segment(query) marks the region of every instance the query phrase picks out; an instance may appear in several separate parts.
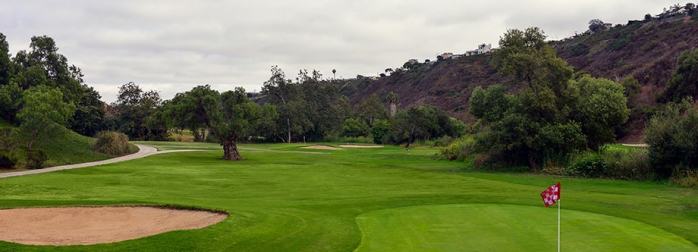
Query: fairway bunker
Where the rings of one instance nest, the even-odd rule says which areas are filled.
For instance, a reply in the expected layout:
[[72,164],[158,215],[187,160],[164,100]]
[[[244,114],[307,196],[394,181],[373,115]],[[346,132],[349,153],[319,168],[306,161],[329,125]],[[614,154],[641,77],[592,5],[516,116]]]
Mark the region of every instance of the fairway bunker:
[[316,146],[311,146],[301,147],[301,148],[306,149],[310,149],[327,150],[342,150],[342,148],[332,147],[333,146],[320,145],[314,145]]
[[384,148],[384,146],[376,145],[339,145],[340,147],[345,148],[349,148],[366,149],[371,149],[380,148]]
[[221,222],[226,218],[227,214],[206,211],[180,210],[151,207],[60,207],[56,208],[25,208],[0,210],[0,240],[30,245],[86,245],[117,242],[149,236],[176,230],[200,229]]

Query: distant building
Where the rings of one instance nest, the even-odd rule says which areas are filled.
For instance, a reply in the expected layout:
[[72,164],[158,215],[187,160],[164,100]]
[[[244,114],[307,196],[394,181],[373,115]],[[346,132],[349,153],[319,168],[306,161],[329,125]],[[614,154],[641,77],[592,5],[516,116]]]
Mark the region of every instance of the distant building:
[[467,51],[465,54],[465,56],[469,56],[483,54],[488,53],[492,51],[492,47],[491,44],[482,44],[477,47],[479,48],[475,50]]

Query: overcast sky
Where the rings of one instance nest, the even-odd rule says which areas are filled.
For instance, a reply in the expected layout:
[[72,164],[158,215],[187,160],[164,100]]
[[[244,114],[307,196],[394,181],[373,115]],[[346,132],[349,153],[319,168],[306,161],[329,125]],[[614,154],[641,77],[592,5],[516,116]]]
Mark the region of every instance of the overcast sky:
[[337,69],[336,78],[377,75],[385,69],[399,67],[409,59],[435,59],[437,54],[445,52],[462,53],[476,48],[478,44],[489,43],[496,47],[500,36],[508,29],[538,26],[552,39],[560,39],[587,30],[589,20],[596,18],[615,24],[643,18],[646,13],[659,14],[665,8],[678,2],[667,0],[540,0],[520,1],[480,0],[435,1],[421,0],[317,0],[313,1],[217,0],[184,1],[174,0],[159,1],[136,0],[108,1],[0,0],[0,32],[6,35],[12,54],[28,48],[32,36],[47,35],[55,40],[61,54],[84,72],[86,83],[99,91],[104,101],[114,102],[119,86],[132,81],[145,90],[159,90],[163,99],[171,99],[175,93],[187,91],[196,85],[209,84],[222,92],[241,85],[248,91],[260,91],[263,82],[270,77],[270,66],[277,65],[293,79],[300,69],[317,69],[327,78],[332,78],[332,69]]

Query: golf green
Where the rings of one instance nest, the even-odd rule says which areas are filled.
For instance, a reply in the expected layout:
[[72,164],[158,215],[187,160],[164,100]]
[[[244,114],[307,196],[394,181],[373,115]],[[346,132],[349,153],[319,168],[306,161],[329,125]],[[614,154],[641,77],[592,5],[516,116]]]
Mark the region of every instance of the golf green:
[[[557,208],[534,207],[528,206],[496,204],[465,204],[461,205],[437,205],[397,208],[370,212],[356,218],[363,234],[362,243],[356,251],[555,251],[557,246]],[[561,251],[697,251],[698,247],[683,238],[660,229],[640,222],[616,217],[579,211],[561,209]]]

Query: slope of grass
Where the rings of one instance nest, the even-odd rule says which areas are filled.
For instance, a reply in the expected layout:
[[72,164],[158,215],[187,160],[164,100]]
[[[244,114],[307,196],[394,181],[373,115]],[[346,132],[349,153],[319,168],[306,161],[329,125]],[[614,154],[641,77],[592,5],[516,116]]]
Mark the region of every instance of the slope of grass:
[[95,152],[90,149],[91,145],[94,141],[94,138],[83,136],[67,129],[62,129],[66,131],[62,136],[50,139],[42,146],[42,150],[47,154],[48,160],[44,163],[44,167],[49,167],[70,164],[82,163],[108,159],[115,157],[110,155]]
[[[551,211],[543,207],[539,193],[554,182],[561,181],[564,210],[577,211],[581,220],[593,215],[604,221],[585,228],[580,222],[578,228],[565,231],[565,239],[583,238],[600,228],[646,234],[648,229],[665,231],[652,233],[664,239],[684,239],[693,244],[693,251],[698,240],[698,195],[695,190],[677,188],[661,184],[564,178],[527,175],[461,172],[469,167],[459,162],[437,161],[430,159],[437,149],[417,148],[409,151],[391,146],[379,149],[347,149],[336,151],[319,151],[300,149],[301,144],[240,145],[245,162],[222,161],[220,147],[212,144],[193,144],[207,151],[162,154],[128,162],[0,180],[0,208],[43,206],[136,204],[189,206],[230,212],[230,217],[221,223],[200,230],[178,231],[118,243],[89,246],[30,246],[0,242],[0,251],[353,251],[361,244],[362,251],[380,251],[380,241],[362,240],[364,234],[357,224],[357,216],[369,216],[376,211],[414,207],[439,208],[433,216],[435,223],[448,223],[450,216],[464,213],[465,209],[438,207],[443,205],[484,204],[512,205],[512,209],[524,209],[520,214],[509,211],[510,218],[524,218],[539,211]],[[470,239],[487,239],[485,235],[472,229],[435,233],[443,246],[435,245],[433,251],[452,251],[448,244],[466,236]],[[606,249],[598,240],[589,240],[588,247],[566,248],[566,251],[636,251],[634,247]],[[512,223],[516,228],[493,231],[502,238],[525,243],[528,236],[515,233],[522,223]],[[505,225],[492,217],[495,209],[485,210],[481,215],[471,212],[465,218]],[[186,148],[186,144],[156,143],[169,148]],[[646,243],[658,247],[666,242],[648,239]],[[431,230],[416,228],[415,235],[422,236]],[[414,248],[424,247],[423,241],[416,239]],[[623,235],[618,242],[634,242]],[[399,224],[390,229],[404,228]],[[510,247],[499,251],[513,251]],[[379,217],[384,221],[391,217]]]

